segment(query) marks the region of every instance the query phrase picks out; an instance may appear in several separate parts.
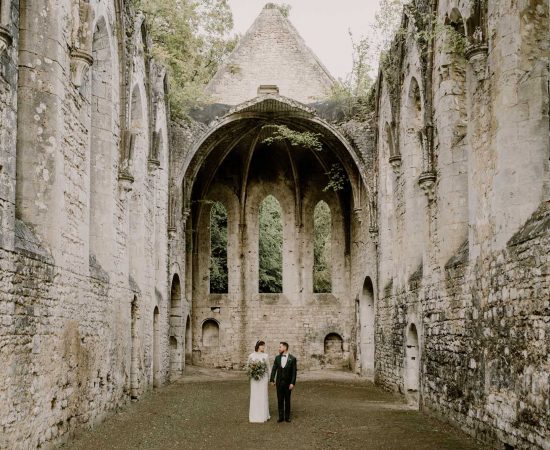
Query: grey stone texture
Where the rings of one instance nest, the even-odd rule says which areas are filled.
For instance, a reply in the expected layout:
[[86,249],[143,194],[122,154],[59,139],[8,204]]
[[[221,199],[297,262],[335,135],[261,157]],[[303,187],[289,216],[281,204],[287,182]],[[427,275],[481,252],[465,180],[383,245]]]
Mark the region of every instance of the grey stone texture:
[[[541,0],[464,0],[416,1],[403,13],[403,27],[380,71],[369,112],[352,118],[327,96],[334,81],[279,10],[269,3],[207,89],[214,103],[191,113],[196,120],[173,124],[165,101],[166,71],[147,56],[150,42],[142,16],[122,1],[1,1],[0,72],[0,448],[52,448],[154,387],[179,377],[186,364],[240,369],[257,339],[265,339],[272,356],[280,339],[288,341],[301,369],[335,367],[350,369],[406,396],[409,402],[497,448],[550,449],[550,183],[549,2]],[[275,195],[283,210],[283,292],[258,293],[258,210],[266,195]],[[331,207],[332,289],[327,293],[313,293],[313,210],[321,199]],[[220,201],[228,211],[228,293],[209,293],[211,202]],[[283,141],[268,145],[263,141],[274,134],[274,124],[319,134],[323,148],[320,152]],[[426,45],[416,27],[428,18],[432,3],[438,6],[434,16],[444,24]],[[343,175],[342,190],[325,189],[334,168]],[[466,39],[466,50],[453,43],[451,28]]]
[[243,37],[227,61],[214,77],[207,87],[206,92],[214,102],[232,105],[237,105],[256,96],[260,85],[276,85],[281,95],[306,103],[324,99],[330,91],[334,83],[333,77],[309,48],[288,19],[284,17],[277,5],[267,3],[251,27]]

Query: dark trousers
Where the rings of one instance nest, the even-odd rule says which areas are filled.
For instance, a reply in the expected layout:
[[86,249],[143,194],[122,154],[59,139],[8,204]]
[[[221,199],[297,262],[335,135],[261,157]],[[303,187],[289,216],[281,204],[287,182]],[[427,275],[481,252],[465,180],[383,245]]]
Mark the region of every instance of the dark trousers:
[[280,420],[286,420],[290,419],[291,401],[290,403],[291,395],[291,391],[289,388],[289,384],[284,384],[282,383],[277,385],[278,414]]

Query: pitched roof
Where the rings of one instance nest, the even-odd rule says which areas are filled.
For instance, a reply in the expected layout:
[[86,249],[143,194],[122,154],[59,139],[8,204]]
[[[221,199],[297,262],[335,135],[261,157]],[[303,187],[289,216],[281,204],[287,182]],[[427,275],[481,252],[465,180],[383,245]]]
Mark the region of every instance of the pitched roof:
[[326,97],[335,80],[317,57],[307,46],[292,24],[281,12],[278,6],[268,2],[228,59],[226,63],[221,67],[206,88],[206,92],[215,102],[233,105],[237,105],[256,96],[259,85],[277,85],[280,95],[305,103],[310,103]]

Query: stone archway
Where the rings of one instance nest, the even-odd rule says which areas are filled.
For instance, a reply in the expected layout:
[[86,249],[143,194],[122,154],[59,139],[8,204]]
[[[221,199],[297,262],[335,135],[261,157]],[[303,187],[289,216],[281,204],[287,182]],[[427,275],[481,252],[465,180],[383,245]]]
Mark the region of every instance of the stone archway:
[[[352,335],[355,312],[349,280],[351,276],[352,227],[359,227],[357,215],[369,194],[369,188],[365,182],[364,162],[358,153],[334,127],[320,118],[312,108],[278,95],[266,94],[236,107],[212,125],[191,150],[191,156],[182,169],[182,204],[188,218],[186,222],[187,234],[186,276],[192,287],[190,294],[194,320],[201,323],[213,318],[222,325],[225,337],[217,346],[205,345],[204,336],[195,336],[194,364],[211,366],[219,363],[226,367],[238,367],[251,350],[251,344],[260,337],[274,347],[281,338],[278,322],[290,323],[299,330],[296,339],[300,346],[290,345],[304,368],[321,366],[325,362],[324,341],[326,330],[338,329],[342,336]],[[223,204],[227,212],[227,261],[228,291],[214,292],[209,288],[211,240],[209,229],[211,204]],[[324,237],[330,241],[324,244],[327,269],[326,286],[317,289],[314,284],[316,236],[315,210],[319,204],[326,206],[331,223]],[[277,258],[265,259],[262,253],[265,247],[260,241],[262,234],[263,200],[275,197],[280,207],[272,216],[283,236],[281,249],[280,240],[273,239],[272,247],[277,249]],[[293,135],[317,137],[317,149],[279,136],[281,128]],[[337,361],[339,367],[351,367],[349,343],[343,343]],[[263,276],[272,277],[275,288],[267,290],[261,282]],[[331,188],[330,172],[337,172],[340,182],[337,188]],[[268,266],[282,267],[282,275],[276,271],[265,270],[266,261]],[[302,327],[307,322],[310,328]]]
[[418,332],[415,324],[411,323],[408,327],[406,333],[405,357],[404,366],[404,386],[406,394],[410,401],[417,403],[418,401],[418,393],[420,389],[420,352]]
[[176,273],[172,281],[170,301],[169,335],[170,368],[170,376],[175,377],[181,374],[182,370],[182,355],[183,349],[180,343],[182,331],[181,302],[181,287],[179,277]]
[[374,338],[374,291],[372,281],[370,277],[366,277],[364,281],[359,303],[359,317],[360,335],[359,339],[360,345],[360,357],[361,373],[365,376],[374,376],[375,343]]

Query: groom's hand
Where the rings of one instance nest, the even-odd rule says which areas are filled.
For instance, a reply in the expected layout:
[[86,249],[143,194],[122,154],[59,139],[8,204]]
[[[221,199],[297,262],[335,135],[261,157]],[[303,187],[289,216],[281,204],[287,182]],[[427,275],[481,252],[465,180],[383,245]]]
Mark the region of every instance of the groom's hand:
[[289,385],[289,390],[292,390],[294,387],[294,385],[292,384]]

